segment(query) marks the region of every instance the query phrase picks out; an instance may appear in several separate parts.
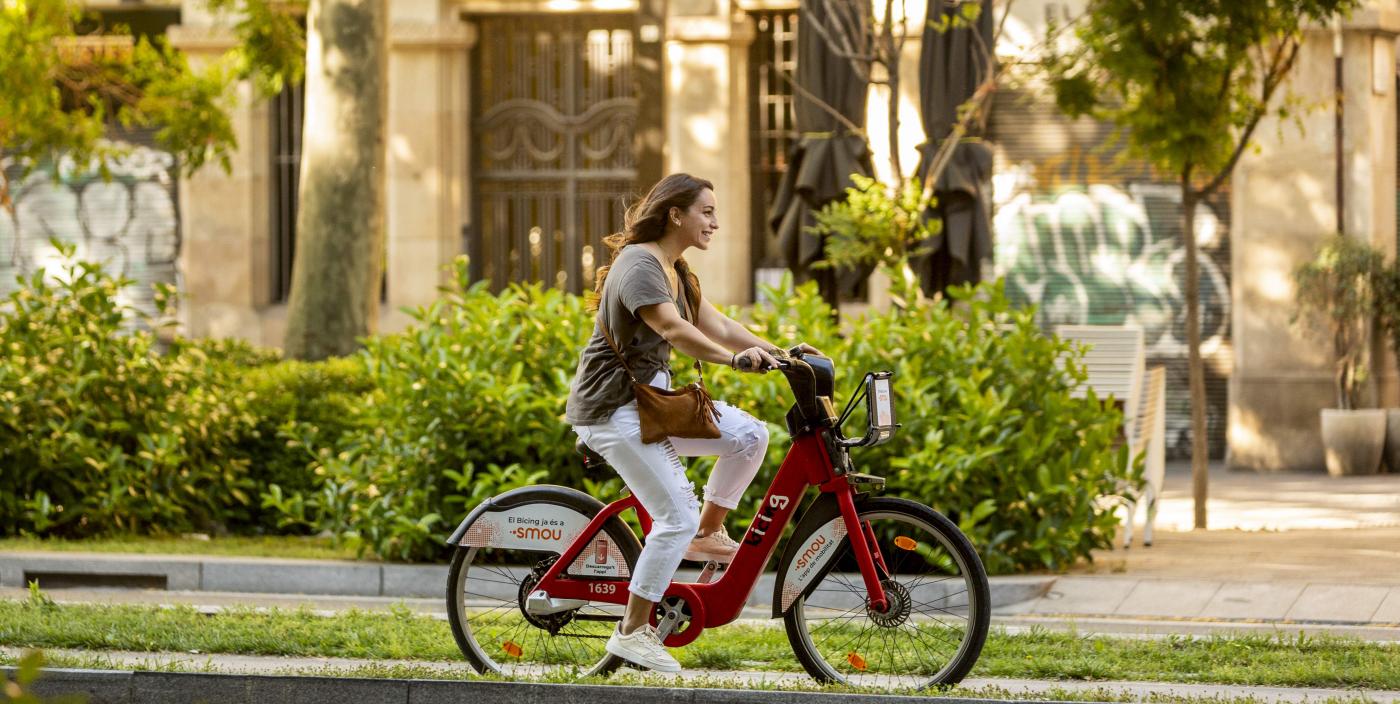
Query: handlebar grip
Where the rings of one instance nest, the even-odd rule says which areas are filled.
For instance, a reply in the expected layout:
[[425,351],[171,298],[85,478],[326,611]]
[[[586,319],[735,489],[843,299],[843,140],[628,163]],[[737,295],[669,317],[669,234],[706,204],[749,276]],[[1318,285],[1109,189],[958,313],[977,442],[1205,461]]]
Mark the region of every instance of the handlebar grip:
[[746,356],[736,360],[736,367],[738,370],[746,372],[755,370],[754,363],[750,357]]

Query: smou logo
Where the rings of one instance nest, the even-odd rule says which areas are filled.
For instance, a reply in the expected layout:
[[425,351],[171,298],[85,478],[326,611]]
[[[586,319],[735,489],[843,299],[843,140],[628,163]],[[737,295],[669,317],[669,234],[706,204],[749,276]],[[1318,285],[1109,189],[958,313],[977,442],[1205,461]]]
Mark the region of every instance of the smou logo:
[[556,541],[562,539],[562,530],[558,529],[531,527],[518,527],[510,531],[515,537],[524,540],[551,540]]
[[827,536],[823,535],[817,535],[811,542],[794,564],[795,568],[799,570],[806,569],[811,559],[820,553],[822,549],[828,542]]

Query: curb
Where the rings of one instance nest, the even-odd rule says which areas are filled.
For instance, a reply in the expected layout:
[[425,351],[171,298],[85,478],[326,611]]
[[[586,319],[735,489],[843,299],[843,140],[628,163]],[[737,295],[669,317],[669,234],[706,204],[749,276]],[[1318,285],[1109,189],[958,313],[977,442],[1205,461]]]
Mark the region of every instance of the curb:
[[340,560],[298,560],[294,559],[44,552],[0,552],[0,587],[23,587],[36,577],[45,588],[80,587],[131,587],[169,590],[417,598],[442,598],[448,575],[447,565],[408,565]]
[[[927,696],[850,694],[789,691],[648,687],[629,685],[584,685],[489,681],[381,679],[66,669],[46,669],[30,689],[42,697],[78,694],[87,696],[89,704],[170,704],[199,701],[208,704],[265,704],[284,701],[302,704],[459,704],[465,700],[477,704],[588,704],[605,700],[621,704],[855,704],[877,700],[885,704],[984,704],[1001,700]],[[1026,704],[1063,704],[1057,700],[1019,700]],[[0,673],[13,678],[14,668],[0,666]]]
[[[186,591],[408,598],[444,598],[449,568],[445,565],[409,565],[339,560],[297,560],[293,559],[45,552],[15,552],[0,552],[0,587],[22,588],[36,578],[45,589],[69,587],[128,587]],[[1057,579],[1052,576],[1015,576],[990,578],[993,608],[1029,601],[1047,594]],[[749,595],[747,605],[753,607],[770,606],[775,573],[764,573]],[[694,580],[699,573],[695,570],[680,570],[680,579]]]

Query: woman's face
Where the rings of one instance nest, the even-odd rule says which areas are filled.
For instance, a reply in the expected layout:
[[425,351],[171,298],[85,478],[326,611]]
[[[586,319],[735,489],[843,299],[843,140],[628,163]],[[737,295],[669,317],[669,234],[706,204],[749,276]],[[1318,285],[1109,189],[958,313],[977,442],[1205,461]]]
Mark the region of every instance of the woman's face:
[[671,221],[668,226],[676,232],[681,243],[688,247],[693,246],[703,250],[707,250],[715,232],[719,226],[716,213],[716,203],[713,191],[709,189],[702,189],[696,200],[690,207],[683,210],[676,208],[671,208]]

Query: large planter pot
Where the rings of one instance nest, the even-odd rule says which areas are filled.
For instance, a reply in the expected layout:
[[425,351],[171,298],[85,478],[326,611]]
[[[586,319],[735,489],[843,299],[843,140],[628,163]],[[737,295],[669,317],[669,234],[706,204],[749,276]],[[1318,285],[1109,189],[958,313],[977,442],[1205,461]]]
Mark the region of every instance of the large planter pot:
[[1400,473],[1400,408],[1386,409],[1387,427],[1384,459],[1387,470],[1392,473]]
[[1321,412],[1321,427],[1327,470],[1333,476],[1365,475],[1376,474],[1379,470],[1385,442],[1387,425],[1387,413],[1382,409],[1351,410],[1325,409]]

